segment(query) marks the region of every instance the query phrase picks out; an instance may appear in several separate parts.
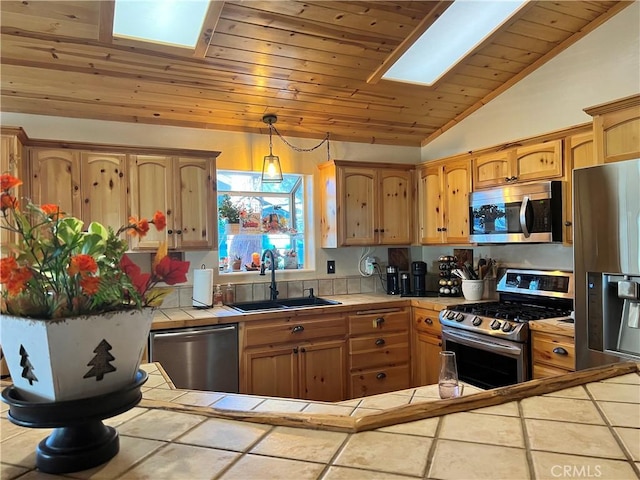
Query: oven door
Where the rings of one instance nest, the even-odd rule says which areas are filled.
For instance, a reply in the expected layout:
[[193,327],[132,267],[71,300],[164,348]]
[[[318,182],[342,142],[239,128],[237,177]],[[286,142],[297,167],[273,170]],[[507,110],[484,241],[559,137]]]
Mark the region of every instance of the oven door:
[[529,355],[527,345],[481,334],[443,326],[442,330],[443,348],[456,353],[459,380],[484,389],[491,389],[523,382],[529,380]]

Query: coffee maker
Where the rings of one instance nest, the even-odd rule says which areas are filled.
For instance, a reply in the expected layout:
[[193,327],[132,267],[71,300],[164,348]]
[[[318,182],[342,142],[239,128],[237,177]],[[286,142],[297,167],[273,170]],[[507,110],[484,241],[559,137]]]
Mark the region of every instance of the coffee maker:
[[386,266],[387,280],[387,294],[392,295],[397,295],[400,293],[399,278],[399,274],[398,267],[393,265]]
[[411,270],[413,277],[413,296],[426,296],[426,282],[427,266],[425,262],[421,261],[415,261],[411,263]]

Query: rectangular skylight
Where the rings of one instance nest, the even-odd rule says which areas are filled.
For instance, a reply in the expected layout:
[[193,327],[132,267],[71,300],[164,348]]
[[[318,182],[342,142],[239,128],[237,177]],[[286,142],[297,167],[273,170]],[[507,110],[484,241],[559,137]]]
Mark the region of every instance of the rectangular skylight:
[[209,0],[116,0],[115,5],[114,23],[113,34],[117,36],[195,48],[209,4]]
[[518,10],[527,1],[497,0],[456,0],[389,69],[381,78],[413,83],[432,85]]

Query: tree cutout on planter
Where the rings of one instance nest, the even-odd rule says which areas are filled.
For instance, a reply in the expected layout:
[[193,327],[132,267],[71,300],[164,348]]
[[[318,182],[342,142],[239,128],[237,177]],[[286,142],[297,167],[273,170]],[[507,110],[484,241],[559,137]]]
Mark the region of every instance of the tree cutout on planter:
[[115,358],[108,352],[113,348],[107,341],[103,339],[93,352],[96,354],[92,360],[86,366],[94,366],[91,370],[85,374],[83,378],[88,378],[95,376],[97,381],[103,380],[104,374],[115,371],[117,369],[108,362],[115,360]]
[[23,367],[21,376],[27,380],[28,380],[30,385],[33,385],[33,381],[39,381],[33,372],[33,366],[28,358],[29,356],[25,348],[21,344],[20,346],[19,354],[21,355],[20,366]]

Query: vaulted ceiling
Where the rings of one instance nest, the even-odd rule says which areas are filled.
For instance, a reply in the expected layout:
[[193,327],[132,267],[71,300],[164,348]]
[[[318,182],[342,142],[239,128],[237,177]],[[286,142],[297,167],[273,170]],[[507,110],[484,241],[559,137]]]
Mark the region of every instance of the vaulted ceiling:
[[0,1],[0,5],[1,37],[1,107],[2,111],[260,133],[269,131],[261,118],[266,114],[277,114],[280,134],[322,139],[328,131],[334,140],[414,146],[428,143],[632,3],[617,1],[531,1],[432,87],[379,80],[381,68],[402,51],[441,14],[450,2],[436,1],[212,1],[195,50],[122,39],[112,37],[113,1]]

